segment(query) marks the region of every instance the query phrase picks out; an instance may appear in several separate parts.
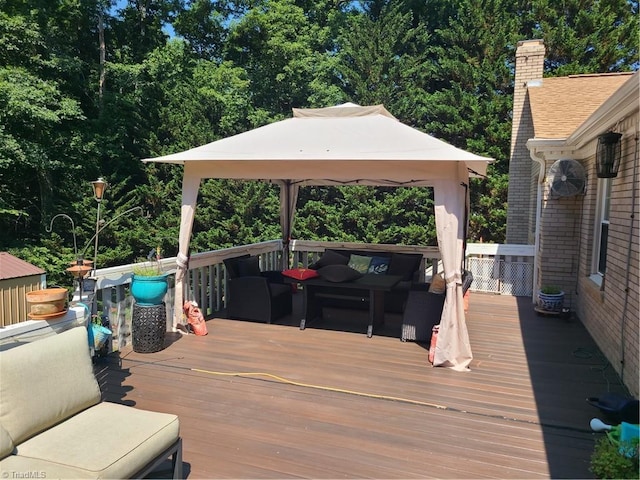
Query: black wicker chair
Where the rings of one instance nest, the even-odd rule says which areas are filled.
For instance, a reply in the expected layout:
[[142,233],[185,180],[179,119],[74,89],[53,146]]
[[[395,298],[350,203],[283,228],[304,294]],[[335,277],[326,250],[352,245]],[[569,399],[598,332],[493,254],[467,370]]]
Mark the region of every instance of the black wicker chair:
[[275,271],[260,271],[258,257],[246,255],[223,260],[227,271],[227,286],[225,299],[227,318],[234,319],[261,321],[269,323],[292,312],[292,296],[291,285],[284,283],[281,272]]
[[[433,326],[439,325],[445,301],[445,294],[441,294],[429,292],[429,283],[415,284],[409,294],[403,315],[401,341],[407,341],[430,342]],[[470,287],[473,280],[473,276],[471,272],[467,270],[463,270],[462,281],[462,290],[464,295]]]

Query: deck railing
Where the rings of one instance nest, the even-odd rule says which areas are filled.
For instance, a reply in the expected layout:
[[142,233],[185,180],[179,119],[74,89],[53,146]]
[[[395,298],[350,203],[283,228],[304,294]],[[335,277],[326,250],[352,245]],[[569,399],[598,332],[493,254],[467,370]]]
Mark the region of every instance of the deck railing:
[[[300,240],[291,241],[287,252],[281,239],[259,243],[193,254],[189,260],[188,278],[185,300],[195,300],[207,317],[224,310],[227,275],[223,262],[227,258],[248,254],[260,257],[261,270],[273,270],[284,269],[286,265],[290,267],[306,267],[317,260],[323,251],[328,248],[410,253],[422,253],[421,281],[442,269],[440,254],[437,247],[351,243],[347,242],[323,242]],[[520,296],[531,296],[533,291],[534,257],[534,246],[494,244],[468,244],[465,267],[473,273],[474,280],[470,290]],[[129,264],[110,268],[98,269],[95,276],[95,303],[88,292],[82,300],[92,305],[97,314],[108,321],[113,334],[113,347],[115,351],[131,343],[131,322],[132,300],[129,290],[134,264]],[[161,259],[162,268],[169,274],[169,289],[165,298],[168,330],[172,327],[175,308],[182,310],[182,305],[175,305],[175,258]]]

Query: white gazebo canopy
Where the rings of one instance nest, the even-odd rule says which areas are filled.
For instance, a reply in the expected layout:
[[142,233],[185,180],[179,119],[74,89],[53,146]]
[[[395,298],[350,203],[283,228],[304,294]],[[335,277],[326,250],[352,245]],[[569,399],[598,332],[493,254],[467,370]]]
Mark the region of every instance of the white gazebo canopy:
[[401,123],[381,105],[362,107],[351,103],[319,109],[293,109],[293,117],[178,153],[142,161],[184,164],[181,219],[176,287],[176,304],[182,305],[184,276],[199,186],[202,179],[215,178],[271,181],[281,186],[281,221],[285,242],[289,237],[299,186],[311,185],[432,186],[434,191],[437,237],[442,259],[447,291],[436,349],[434,365],[466,370],[472,358],[463,306],[461,279],[469,175],[483,175],[492,159],[472,154]]

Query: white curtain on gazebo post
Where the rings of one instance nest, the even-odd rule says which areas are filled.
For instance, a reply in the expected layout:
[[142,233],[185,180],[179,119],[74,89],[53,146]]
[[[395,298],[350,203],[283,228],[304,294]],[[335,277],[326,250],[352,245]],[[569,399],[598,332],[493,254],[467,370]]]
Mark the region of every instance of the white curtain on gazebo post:
[[175,295],[176,303],[174,306],[173,331],[176,331],[178,324],[182,321],[183,304],[187,297],[184,291],[186,284],[186,274],[188,270],[188,263],[189,245],[192,232],[193,222],[201,178],[197,175],[192,175],[191,171],[195,169],[195,165],[186,164],[184,168],[182,191],[181,220],[179,238],[179,248],[176,261],[177,267],[175,282]]
[[442,366],[461,371],[467,370],[472,358],[472,353],[467,330],[462,289],[462,264],[464,257],[464,223],[467,219],[468,172],[464,166],[456,165],[456,171],[452,176],[457,174],[457,178],[437,182],[434,189],[434,194],[437,236],[443,266],[446,285],[446,295],[437,340],[434,359],[434,366]]

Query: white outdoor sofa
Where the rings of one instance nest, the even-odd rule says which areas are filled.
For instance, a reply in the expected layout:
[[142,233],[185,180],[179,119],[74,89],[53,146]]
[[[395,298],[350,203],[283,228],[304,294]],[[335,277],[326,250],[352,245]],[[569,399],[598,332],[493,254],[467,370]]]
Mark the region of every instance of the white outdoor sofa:
[[176,415],[142,410],[129,406],[101,401],[101,393],[94,375],[85,326],[76,328],[0,352],[0,478],[120,478],[143,478],[172,456],[173,478],[182,478],[182,446],[179,434],[179,420]]

